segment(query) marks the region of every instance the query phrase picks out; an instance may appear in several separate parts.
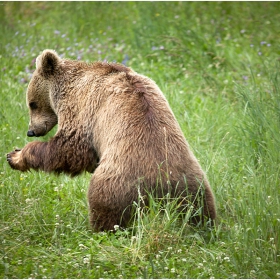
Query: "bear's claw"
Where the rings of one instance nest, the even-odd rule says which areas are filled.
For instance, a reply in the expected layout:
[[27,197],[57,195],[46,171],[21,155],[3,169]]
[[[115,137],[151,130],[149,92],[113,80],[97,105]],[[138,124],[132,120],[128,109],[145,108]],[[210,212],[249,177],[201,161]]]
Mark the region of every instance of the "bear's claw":
[[21,151],[21,149],[16,148],[15,150],[11,152],[6,155],[6,159],[10,166],[14,169],[16,169],[15,164],[13,160],[13,155],[17,154],[16,153]]

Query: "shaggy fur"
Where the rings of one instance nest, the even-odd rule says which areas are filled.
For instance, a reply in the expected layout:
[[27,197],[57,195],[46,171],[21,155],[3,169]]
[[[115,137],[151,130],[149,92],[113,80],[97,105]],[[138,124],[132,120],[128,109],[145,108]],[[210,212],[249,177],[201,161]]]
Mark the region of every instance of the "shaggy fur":
[[156,84],[150,79],[135,72],[129,68],[118,64],[97,62],[92,64],[62,59],[53,51],[47,49],[36,59],[36,68],[27,90],[27,104],[30,110],[30,120],[28,136],[41,136],[46,134],[58,123],[57,134],[48,142],[33,141],[20,150],[13,151],[7,155],[7,159],[12,168],[25,171],[30,169],[68,173],[74,176],[85,170],[93,173],[88,192],[90,221],[95,230],[111,230],[116,225],[126,226],[131,216],[130,209],[133,201],[137,201],[139,192],[145,197],[146,191],[153,192],[155,196],[160,198],[168,193],[173,197],[179,197],[180,208],[184,210],[191,199],[197,209],[202,206],[202,214],[200,218],[215,220],[216,216],[214,197],[206,177],[197,160],[191,151],[175,118],[164,96]]

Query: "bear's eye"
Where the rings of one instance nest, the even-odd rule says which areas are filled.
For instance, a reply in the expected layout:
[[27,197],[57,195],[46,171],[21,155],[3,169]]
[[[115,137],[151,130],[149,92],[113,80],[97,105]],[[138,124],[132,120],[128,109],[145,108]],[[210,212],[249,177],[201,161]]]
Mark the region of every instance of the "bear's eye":
[[30,102],[29,105],[31,109],[37,109],[38,107],[36,103],[37,102]]

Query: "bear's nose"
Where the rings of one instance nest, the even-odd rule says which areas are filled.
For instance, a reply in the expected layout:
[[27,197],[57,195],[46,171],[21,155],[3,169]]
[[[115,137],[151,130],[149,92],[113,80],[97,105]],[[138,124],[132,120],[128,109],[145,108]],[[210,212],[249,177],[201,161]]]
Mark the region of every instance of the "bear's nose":
[[36,136],[33,130],[28,130],[27,135],[28,137],[32,137]]

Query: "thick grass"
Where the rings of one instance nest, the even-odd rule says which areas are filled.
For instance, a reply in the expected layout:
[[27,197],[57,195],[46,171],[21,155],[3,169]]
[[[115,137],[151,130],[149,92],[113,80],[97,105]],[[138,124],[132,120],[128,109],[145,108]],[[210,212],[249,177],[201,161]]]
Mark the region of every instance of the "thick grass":
[[[280,4],[276,2],[66,2],[1,2],[0,7],[1,36],[0,71],[1,75],[0,110],[1,149],[0,160],[0,278],[280,278],[280,207],[280,148],[280,94],[279,57]],[[10,169],[6,161],[6,153],[27,143],[28,111],[25,104],[25,92],[34,67],[34,59],[45,48],[55,49],[61,56],[89,61],[102,60],[122,62],[155,80],[166,95],[192,149],[206,171],[216,196],[218,215],[218,224],[213,230],[201,229],[192,229],[179,219],[172,203],[162,207],[152,199],[150,211],[143,211],[135,205],[136,212],[134,224],[130,228],[112,233],[93,233],[89,228],[86,194],[90,178],[90,173],[73,179],[63,175],[58,177],[40,172],[21,173]],[[55,131],[42,139],[47,140]]]

